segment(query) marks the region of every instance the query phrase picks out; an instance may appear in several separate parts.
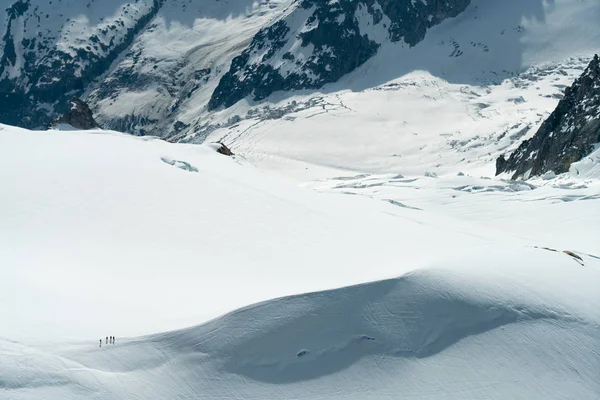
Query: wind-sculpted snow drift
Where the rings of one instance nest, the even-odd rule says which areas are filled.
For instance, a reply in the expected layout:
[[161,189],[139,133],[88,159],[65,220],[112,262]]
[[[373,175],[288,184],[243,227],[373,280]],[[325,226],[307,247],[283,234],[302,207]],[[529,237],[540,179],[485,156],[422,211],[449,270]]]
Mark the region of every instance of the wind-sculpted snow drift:
[[[367,398],[388,399],[414,395],[433,399],[479,399],[484,392],[490,400],[516,395],[556,399],[575,394],[592,399],[598,387],[594,372],[600,357],[590,350],[599,339],[597,321],[572,315],[558,305],[546,305],[524,286],[502,279],[492,285],[466,274],[455,274],[440,269],[409,274],[405,277],[334,290],[278,299],[245,308],[198,327],[135,339],[120,340],[118,346],[101,349],[83,343],[57,347],[28,348],[8,341],[1,341],[3,377],[0,387],[11,399],[94,397],[100,399],[120,397],[134,399],[186,398],[190,397],[262,399],[281,398],[323,399],[328,398]],[[545,371],[534,380],[523,382],[523,372],[535,368]],[[509,301],[502,283],[523,290]],[[21,354],[28,354],[28,370],[23,375]],[[560,362],[552,363],[557,351],[562,352]]]

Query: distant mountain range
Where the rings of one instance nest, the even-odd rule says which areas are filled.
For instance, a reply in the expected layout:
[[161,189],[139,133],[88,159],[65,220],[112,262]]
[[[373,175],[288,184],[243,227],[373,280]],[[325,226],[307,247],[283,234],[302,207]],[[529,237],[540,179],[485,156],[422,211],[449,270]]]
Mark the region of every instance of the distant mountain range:
[[[447,82],[477,88],[495,87],[531,68],[575,57],[589,57],[599,50],[600,32],[592,22],[600,12],[600,3],[571,0],[556,5],[542,0],[494,2],[483,0],[157,0],[0,0],[0,7],[6,11],[0,25],[0,122],[28,128],[45,128],[70,109],[72,97],[84,99],[102,127],[140,135],[154,135],[174,141],[202,142],[211,133],[235,128],[240,122],[278,119],[299,111],[323,106],[324,96],[346,90],[358,92],[383,86],[414,71],[425,71]],[[504,162],[500,159],[497,172],[511,170],[521,177],[531,167],[533,175],[547,169],[561,171],[565,168],[539,161],[534,168],[518,154],[532,154],[523,147]],[[547,109],[530,109],[531,115],[543,115]],[[589,141],[578,151],[585,153],[590,147]],[[517,148],[512,145],[504,149],[507,155]],[[524,146],[534,146],[534,139]]]
[[[120,0],[56,0],[52,2],[33,0],[4,0],[2,6],[8,10],[3,25],[0,67],[0,120],[6,123],[31,128],[47,126],[57,115],[67,110],[71,96],[85,96],[110,127],[136,134],[156,134],[157,130],[170,129],[163,125],[165,117],[171,125],[170,130],[176,132],[186,127],[185,123],[177,120],[180,105],[200,90],[210,92],[208,109],[227,107],[247,96],[260,101],[276,91],[323,87],[325,83],[333,82],[362,64],[376,53],[383,38],[414,45],[423,39],[428,28],[457,15],[466,8],[471,0],[422,1],[400,0],[383,2],[358,0],[335,2],[325,0],[234,2],[211,0],[188,2],[169,0],[139,0],[127,2]],[[111,100],[126,92],[157,92],[161,102],[132,94],[131,99],[139,108],[123,115],[111,109]],[[165,45],[155,32],[163,29],[176,36]],[[238,40],[227,40],[227,34],[236,34]],[[138,112],[147,106],[155,110]],[[222,47],[213,53],[210,47]]]

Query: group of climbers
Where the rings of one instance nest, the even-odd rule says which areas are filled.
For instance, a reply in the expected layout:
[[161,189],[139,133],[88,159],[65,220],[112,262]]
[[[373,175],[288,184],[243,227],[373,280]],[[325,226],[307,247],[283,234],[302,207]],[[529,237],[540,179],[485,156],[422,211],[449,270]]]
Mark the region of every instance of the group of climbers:
[[[113,336],[108,337],[108,335],[105,339],[105,343],[106,345],[111,344],[115,345],[115,337]],[[99,347],[102,347],[102,339],[100,339],[99,342]]]

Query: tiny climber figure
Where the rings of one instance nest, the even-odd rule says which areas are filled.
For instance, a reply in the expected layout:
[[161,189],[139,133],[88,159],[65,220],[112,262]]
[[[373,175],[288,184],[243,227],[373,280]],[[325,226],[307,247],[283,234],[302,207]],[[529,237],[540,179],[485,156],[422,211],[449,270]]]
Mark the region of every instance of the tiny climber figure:
[[115,343],[115,338],[116,337],[112,336],[112,342],[113,346]]
[[102,339],[100,339],[99,342],[99,346],[101,349],[102,345]]
[[105,344],[109,344],[109,339],[110,338],[106,337]]

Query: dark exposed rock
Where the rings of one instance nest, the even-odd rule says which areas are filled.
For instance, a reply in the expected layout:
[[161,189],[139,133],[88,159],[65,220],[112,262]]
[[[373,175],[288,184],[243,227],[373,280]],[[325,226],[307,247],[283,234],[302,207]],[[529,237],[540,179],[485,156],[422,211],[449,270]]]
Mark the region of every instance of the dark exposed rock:
[[507,159],[503,156],[497,159],[496,166],[496,174],[507,172],[513,172],[512,179],[527,178],[551,171],[557,174],[567,172],[571,164],[580,160],[594,150],[594,144],[600,142],[600,61],[597,54],[583,73],[565,92],[564,98],[560,101],[557,107],[532,138],[523,142],[517,150]]
[[351,0],[332,1],[328,0],[301,0],[299,6],[290,14],[258,32],[248,47],[232,61],[229,71],[222,77],[209,102],[208,108],[212,110],[222,106],[228,107],[251,94],[254,100],[262,100],[277,91],[317,88],[337,80],[358,67],[375,55],[380,46],[375,31],[384,33],[391,42],[402,41],[413,47],[424,38],[427,29],[450,17],[455,17],[470,4],[470,0],[431,0],[426,2],[409,0]]
[[215,143],[220,147],[217,148],[217,152],[223,155],[229,156],[233,156],[234,154],[226,145],[220,142]]
[[54,122],[52,125],[67,124],[77,129],[86,130],[96,128],[100,127],[99,126],[94,119],[92,112],[86,103],[78,98],[72,98],[69,103],[70,103],[71,109]]
[[504,155],[500,155],[496,160],[496,174],[498,174],[502,172],[507,170],[507,161]]

